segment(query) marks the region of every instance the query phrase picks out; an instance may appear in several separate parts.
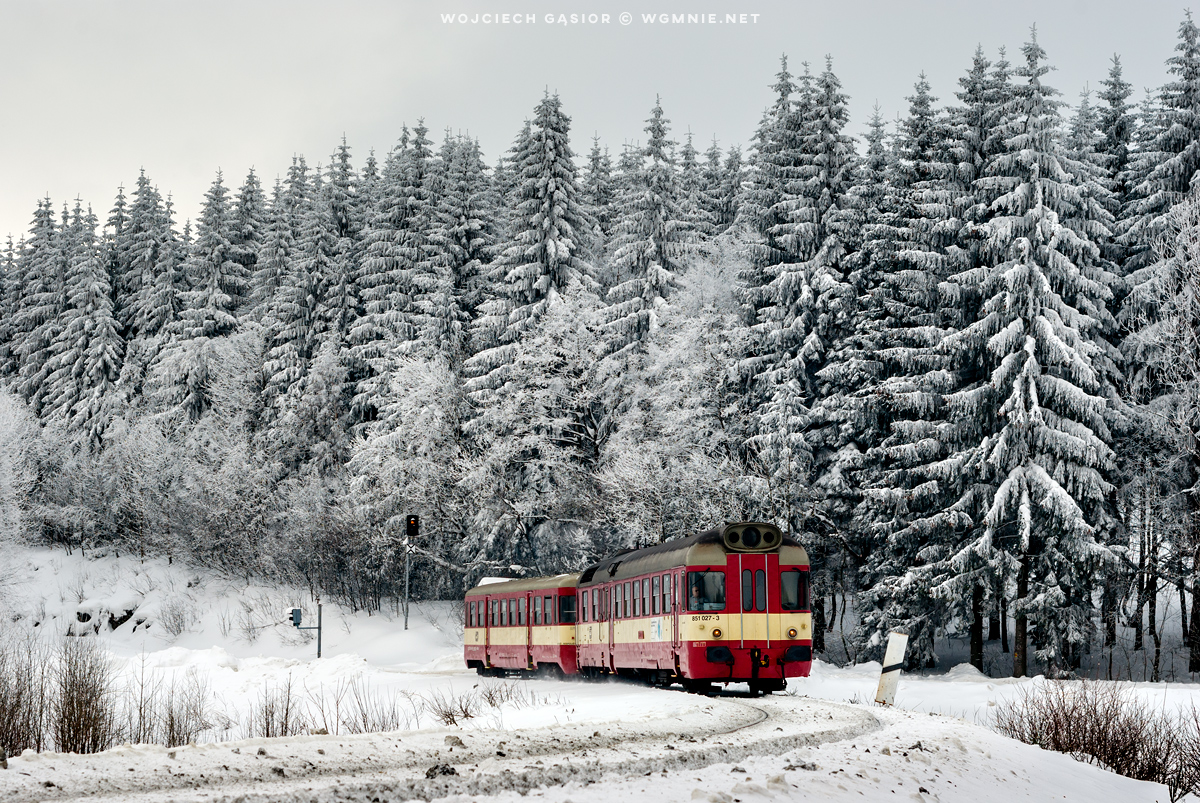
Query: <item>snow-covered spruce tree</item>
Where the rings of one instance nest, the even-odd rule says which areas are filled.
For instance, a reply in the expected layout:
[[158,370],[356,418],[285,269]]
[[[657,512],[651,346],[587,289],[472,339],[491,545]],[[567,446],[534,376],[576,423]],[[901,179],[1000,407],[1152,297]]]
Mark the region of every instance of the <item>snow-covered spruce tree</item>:
[[677,186],[677,200],[682,220],[698,242],[707,240],[716,235],[716,220],[710,209],[714,204],[707,191],[705,171],[698,159],[699,155],[694,146],[690,130],[680,153]]
[[[263,237],[266,232],[266,197],[263,193],[263,185],[254,171],[251,167],[236,195],[230,213],[229,235],[230,257],[244,269],[247,281],[256,274],[258,263],[258,252],[263,248]],[[252,309],[247,305],[242,312],[247,313]],[[247,291],[253,296],[253,288]]]
[[22,278],[22,289],[14,322],[14,343],[19,364],[15,388],[40,416],[46,392],[45,380],[48,375],[52,344],[58,337],[62,311],[66,305],[66,262],[61,233],[49,198],[39,202],[25,246],[18,259],[18,270]]
[[497,200],[492,191],[477,141],[459,136],[448,141],[433,221],[429,234],[431,252],[427,269],[417,277],[414,304],[420,321],[419,350],[428,357],[441,352],[452,371],[457,373],[471,352],[470,332],[481,298],[480,278],[493,258],[496,240],[495,225]]
[[592,267],[588,260],[588,229],[579,191],[569,139],[570,118],[563,113],[558,95],[546,95],[536,108],[528,135],[520,137],[515,162],[519,177],[513,235],[488,274],[488,290],[494,295],[482,304],[474,335],[483,349],[467,361],[466,368],[471,377],[469,388],[479,393],[481,402],[504,381],[504,371],[525,331],[531,329],[568,288],[576,284],[592,286]]
[[749,159],[746,181],[738,197],[738,219],[759,237],[752,247],[752,263],[742,278],[747,286],[747,313],[752,319],[766,302],[763,289],[770,280],[768,268],[788,259],[792,249],[790,243],[782,241],[782,228],[796,202],[797,191],[793,184],[798,180],[800,167],[806,163],[803,142],[805,116],[811,103],[811,81],[806,72],[799,103],[792,97],[798,92],[783,56],[773,89],[777,95],[773,105],[764,112]]
[[181,332],[184,338],[217,337],[231,333],[237,326],[237,317],[247,297],[249,287],[245,267],[233,260],[231,217],[227,191],[220,172],[206,194],[195,236],[183,268],[191,287],[185,296]]
[[123,185],[119,185],[115,201],[101,234],[102,257],[114,295],[118,293],[121,285],[121,277],[127,266],[121,243],[122,235],[129,220],[129,206]]
[[1200,167],[1200,31],[1188,11],[1180,25],[1176,54],[1166,61],[1172,79],[1162,87],[1160,95],[1161,117],[1157,114],[1141,123],[1153,134],[1153,142],[1147,142],[1131,167],[1132,196],[1124,216],[1120,243],[1127,248],[1126,271],[1136,270],[1154,261],[1153,245],[1164,232],[1165,213],[1188,193],[1194,175]]
[[645,130],[649,136],[638,167],[621,196],[611,245],[613,249],[612,262],[616,275],[629,277],[609,289],[608,327],[614,352],[637,347],[643,337],[654,329],[670,294],[686,267],[686,260],[692,248],[693,234],[681,204],[677,172],[673,156],[673,143],[668,138],[669,121],[664,118],[660,100],[656,100]]
[[276,180],[262,242],[251,283],[250,318],[261,321],[288,272],[295,246],[292,234],[291,210],[280,181]]
[[351,164],[349,147],[344,139],[333,156],[317,203],[327,208],[329,231],[333,239],[333,249],[326,279],[322,310],[325,331],[340,344],[338,349],[345,349],[349,344],[350,334],[362,311],[358,281],[360,276],[361,238],[366,213],[360,197],[357,176]]
[[1027,638],[1030,625],[1039,656],[1053,666],[1060,664],[1063,646],[1083,644],[1090,628],[1090,596],[1111,553],[1095,540],[1096,529],[1103,526],[1110,486],[1105,477],[1113,464],[1093,337],[1097,323],[1086,311],[1105,291],[1086,276],[1080,266],[1099,257],[1098,245],[1063,223],[1085,203],[1074,166],[1059,142],[1061,124],[1055,90],[1044,85],[1045,54],[1034,36],[1022,49],[1025,57],[1001,129],[1005,149],[989,162],[977,183],[994,215],[986,224],[988,264],[956,274],[950,283],[983,299],[977,319],[943,341],[957,366],[986,365],[988,377],[947,395],[951,419],[966,436],[964,446],[940,464],[942,478],[956,472],[970,478],[961,498],[937,515],[958,538],[927,550],[937,593],[949,601],[974,597],[973,587],[996,585],[996,577],[1016,577],[1014,676],[1028,673]]
[[102,438],[117,408],[114,386],[120,374],[124,345],[113,310],[112,293],[102,247],[96,236],[97,220],[89,208],[85,213],[77,200],[66,236],[67,275],[66,280],[66,304],[60,315],[59,334],[52,344],[45,389],[43,415],[62,420],[78,442],[94,451],[101,446]]
[[615,218],[613,206],[616,199],[616,189],[614,181],[612,161],[607,148],[601,149],[598,136],[594,136],[588,158],[585,175],[581,183],[581,194],[585,210],[594,227],[593,234],[601,241],[611,233]]
[[20,301],[23,279],[19,271],[17,257],[18,252],[10,235],[7,239],[6,246],[0,254],[0,380],[16,374],[18,369],[15,338],[16,332],[15,323]]
[[[1124,80],[1119,56],[1114,54],[1108,76],[1101,82],[1102,90],[1097,94],[1103,105],[1097,110],[1100,139],[1094,147],[1107,174],[1107,187],[1112,194],[1110,212],[1118,216],[1130,199],[1131,188],[1128,184],[1128,171],[1136,126],[1136,118],[1128,101],[1133,91],[1132,86]],[[1114,240],[1105,247],[1105,255],[1116,264],[1118,274],[1123,275],[1124,250]]]

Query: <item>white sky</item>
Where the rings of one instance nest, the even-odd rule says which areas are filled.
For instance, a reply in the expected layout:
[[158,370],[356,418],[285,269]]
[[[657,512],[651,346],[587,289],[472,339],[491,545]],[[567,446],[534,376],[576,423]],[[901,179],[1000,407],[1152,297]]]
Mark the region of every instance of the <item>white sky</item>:
[[[479,136],[489,164],[508,146],[546,87],[559,92],[572,119],[575,152],[586,152],[593,131],[617,153],[623,140],[641,138],[645,118],[659,93],[678,139],[690,126],[702,151],[715,133],[723,145],[747,143],[771,95],[769,86],[785,51],[795,71],[804,59],[819,67],[828,53],[851,99],[852,132],[860,133],[875,101],[889,119],[903,112],[917,73],[925,70],[941,103],[949,102],[979,43],[992,55],[1003,44],[1014,61],[1032,23],[1058,71],[1047,79],[1073,104],[1086,83],[1097,88],[1115,51],[1121,54],[1127,80],[1140,89],[1161,85],[1184,7],[1159,0],[975,0],[723,0],[426,0],[203,0],[0,0],[0,234],[25,232],[37,199],[48,193],[57,205],[78,195],[106,217],[119,183],[131,188],[142,166],[163,192],[173,192],[181,220],[196,215],[202,195],[219,167],[234,187],[254,165],[268,188],[296,153],[323,164],[345,133],[359,167],[371,147],[380,157],[394,144],[402,124],[423,116],[437,141],[445,126]],[[757,25],[646,25],[643,12],[759,13]],[[442,12],[536,12],[534,25],[445,25]],[[545,13],[609,13],[610,24],[564,26],[545,23]],[[618,23],[622,11],[634,14],[632,25]]]

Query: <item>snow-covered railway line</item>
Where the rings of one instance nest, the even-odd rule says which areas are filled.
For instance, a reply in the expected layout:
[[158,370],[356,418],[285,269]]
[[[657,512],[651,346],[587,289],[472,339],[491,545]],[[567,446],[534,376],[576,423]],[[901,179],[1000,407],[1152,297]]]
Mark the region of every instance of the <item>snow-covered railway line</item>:
[[679,716],[634,724],[586,722],[523,730],[445,730],[352,736],[319,736],[192,746],[171,751],[154,747],[128,747],[90,756],[49,754],[13,760],[11,770],[0,774],[0,798],[17,803],[82,799],[121,801],[303,801],[307,802],[431,800],[452,795],[488,795],[508,791],[521,793],[543,787],[671,773],[759,756],[779,755],[798,748],[851,738],[879,729],[882,723],[867,709],[808,699],[777,696],[746,702],[722,698],[709,700],[698,710]]

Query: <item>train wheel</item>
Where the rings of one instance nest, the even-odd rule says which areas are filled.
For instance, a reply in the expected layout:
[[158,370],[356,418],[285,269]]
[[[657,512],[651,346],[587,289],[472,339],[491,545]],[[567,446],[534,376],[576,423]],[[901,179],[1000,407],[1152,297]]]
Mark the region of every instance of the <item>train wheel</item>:
[[690,679],[684,681],[685,689],[690,693],[700,694],[708,696],[715,694],[715,686],[710,682],[706,680],[696,680]]

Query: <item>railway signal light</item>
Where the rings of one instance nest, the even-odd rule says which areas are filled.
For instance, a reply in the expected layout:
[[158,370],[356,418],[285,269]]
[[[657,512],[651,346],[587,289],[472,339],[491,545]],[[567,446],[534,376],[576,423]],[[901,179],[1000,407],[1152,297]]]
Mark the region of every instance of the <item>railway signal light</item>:
[[419,533],[419,516],[415,515],[409,515],[406,520],[406,536],[410,538],[418,537]]

